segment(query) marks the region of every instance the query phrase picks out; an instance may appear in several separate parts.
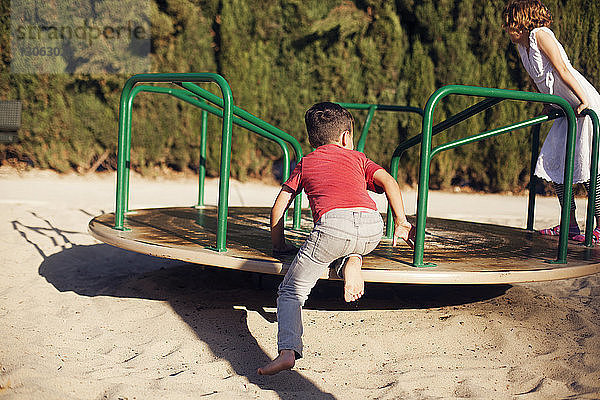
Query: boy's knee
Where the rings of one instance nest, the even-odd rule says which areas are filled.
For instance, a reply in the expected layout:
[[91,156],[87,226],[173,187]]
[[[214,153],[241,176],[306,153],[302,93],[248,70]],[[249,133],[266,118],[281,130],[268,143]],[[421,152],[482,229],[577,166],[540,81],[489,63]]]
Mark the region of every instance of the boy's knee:
[[284,302],[292,303],[297,302],[302,307],[307,299],[309,294],[312,287],[307,290],[304,290],[290,286],[284,286],[278,290],[278,296],[277,303]]

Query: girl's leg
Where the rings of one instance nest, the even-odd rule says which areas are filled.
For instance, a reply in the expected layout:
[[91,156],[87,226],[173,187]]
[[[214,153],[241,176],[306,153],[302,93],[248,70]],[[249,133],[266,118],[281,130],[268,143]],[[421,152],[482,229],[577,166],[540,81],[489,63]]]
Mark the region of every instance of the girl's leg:
[[[596,196],[594,200],[594,215],[596,219],[596,226],[599,227],[600,225],[600,173],[597,177],[596,194]],[[585,187],[588,194],[589,194],[590,186],[590,181],[586,181],[588,182],[583,183],[584,187]]]
[[[563,201],[565,188],[564,184],[552,183],[555,190],[557,197],[558,197],[561,208],[563,207]],[[575,211],[576,213],[576,204],[574,198],[574,194],[572,190],[571,194],[571,198],[570,221],[570,225],[577,225],[576,216]]]
[[[570,217],[569,238],[572,238],[580,234],[580,230],[576,220],[575,209],[576,211],[576,206],[572,192],[571,202]],[[553,185],[559,201],[562,210],[563,205],[564,189],[564,184],[553,183]],[[560,234],[560,224],[552,228],[543,229],[539,231],[542,235],[556,236]]]
[[[597,177],[597,189],[596,196],[594,200],[594,214],[596,221],[596,227],[592,233],[592,239],[594,243],[600,242],[600,174]],[[588,181],[583,183],[584,187],[585,187],[588,194],[590,190],[590,181]],[[585,236],[581,235],[577,235],[576,240],[585,241]]]

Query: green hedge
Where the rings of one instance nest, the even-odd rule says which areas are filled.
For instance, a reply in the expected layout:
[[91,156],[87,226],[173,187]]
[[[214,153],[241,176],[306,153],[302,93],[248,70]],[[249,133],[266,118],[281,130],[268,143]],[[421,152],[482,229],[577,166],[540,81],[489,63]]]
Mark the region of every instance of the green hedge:
[[[152,0],[151,5],[152,31],[152,68],[154,72],[218,72],[230,82],[237,105],[292,134],[309,150],[303,124],[303,113],[311,104],[323,100],[407,105],[423,107],[429,95],[445,84],[462,84],[525,90],[533,90],[514,48],[501,27],[501,14],[505,1],[447,0],[367,0],[361,1],[319,0],[266,2],[255,0]],[[5,1],[0,7],[0,98],[23,100],[23,124],[18,145],[0,145],[0,161],[15,158],[28,161],[36,167],[64,171],[114,167],[119,95],[127,75],[19,75],[10,73],[10,10]],[[167,96],[143,93],[136,100],[133,115],[132,165],[143,173],[158,166],[181,170],[198,168],[200,111]],[[440,154],[433,162],[431,185],[442,189],[452,185],[467,185],[487,191],[519,190],[528,180],[529,135],[524,130]],[[546,2],[556,15],[553,27],[575,65],[595,85],[600,87],[599,26],[600,5],[594,0],[551,1]],[[272,175],[273,164],[281,158],[279,147],[239,128],[234,128],[232,175],[237,178]],[[365,153],[386,167],[397,143],[420,132],[420,119],[414,116],[379,112],[373,122]],[[436,137],[434,143],[463,136],[534,115],[541,106],[506,102]],[[208,174],[219,174],[220,120],[209,118]],[[418,147],[406,153],[401,162],[400,180],[413,184],[418,174]],[[474,103],[474,98],[454,97],[445,100],[435,115],[438,121]],[[122,8],[127,0],[104,0]],[[366,112],[354,111],[360,125]]]

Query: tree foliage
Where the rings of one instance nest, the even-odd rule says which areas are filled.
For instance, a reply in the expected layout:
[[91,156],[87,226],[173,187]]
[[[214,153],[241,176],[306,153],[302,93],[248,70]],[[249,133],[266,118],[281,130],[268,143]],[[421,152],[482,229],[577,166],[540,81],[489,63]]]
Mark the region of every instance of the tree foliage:
[[[434,90],[448,83],[525,90],[532,88],[515,49],[500,26],[504,1],[446,0],[319,0],[266,2],[255,0],[149,0],[152,38],[150,59],[152,72],[216,72],[224,76],[232,87],[235,104],[298,138],[306,151],[310,151],[303,124],[303,112],[316,101],[332,101],[407,105],[423,107]],[[12,157],[29,160],[34,166],[65,171],[114,166],[117,143],[117,122],[120,91],[128,75],[116,73],[108,74],[85,73],[84,69],[68,74],[11,74],[9,6],[4,1],[0,7],[0,87],[3,99],[23,100],[23,123],[18,144],[0,145],[0,160]],[[142,171],[159,166],[177,169],[196,169],[199,162],[200,111],[165,95],[142,93],[134,100],[132,166]],[[432,163],[432,186],[443,188],[453,185],[467,185],[492,192],[521,189],[528,179],[530,146],[528,131],[517,131],[439,154]],[[594,17],[600,13],[600,4],[594,0],[546,1],[556,18],[552,27],[575,65],[596,87],[600,87],[600,22]],[[372,122],[365,153],[387,167],[394,149],[402,141],[421,132],[421,120],[416,115],[380,112]],[[239,127],[234,127],[232,174],[238,178],[269,175],[282,154],[278,146]],[[505,101],[434,138],[436,144],[534,116],[541,106]],[[219,170],[221,124],[217,118],[209,118],[208,174],[217,175]],[[435,112],[436,123],[481,100],[456,95],[443,101]],[[399,179],[412,184],[417,181],[419,146],[402,156]],[[128,0],[95,1],[98,7],[127,9]],[[107,61],[108,53],[87,55],[90,62]],[[357,123],[357,134],[367,113],[353,110]],[[216,87],[205,86],[216,93]]]

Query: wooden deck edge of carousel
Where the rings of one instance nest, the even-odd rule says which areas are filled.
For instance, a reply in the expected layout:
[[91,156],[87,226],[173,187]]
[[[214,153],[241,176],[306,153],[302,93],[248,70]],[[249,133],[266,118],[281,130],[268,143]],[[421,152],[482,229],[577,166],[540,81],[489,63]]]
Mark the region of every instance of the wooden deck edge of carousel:
[[[411,267],[401,270],[369,269],[363,269],[363,279],[368,282],[389,283],[427,284],[505,284],[535,282],[575,278],[593,274],[600,272],[600,264],[591,264],[572,266],[562,266],[558,265],[551,267],[549,263],[549,268],[545,269],[512,271],[452,271],[441,269],[437,267],[425,267],[421,268]],[[225,252],[221,253],[210,249],[190,249],[174,246],[164,246],[124,237],[125,233],[111,228],[103,224],[95,223],[93,218],[88,225],[88,232],[95,238],[104,243],[120,248],[148,255],[205,265],[253,272],[280,275],[286,272],[288,266],[276,261],[249,259],[231,256]],[[323,275],[320,279],[339,279],[336,275]]]
[[434,267],[430,268],[424,268],[410,267],[415,270],[408,271],[376,270],[363,270],[364,280],[369,282],[390,283],[423,284],[479,285],[508,284],[538,282],[576,278],[591,275],[600,272],[600,263],[580,266],[551,268],[552,269],[520,271],[450,271],[438,270]]

